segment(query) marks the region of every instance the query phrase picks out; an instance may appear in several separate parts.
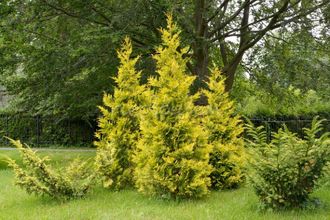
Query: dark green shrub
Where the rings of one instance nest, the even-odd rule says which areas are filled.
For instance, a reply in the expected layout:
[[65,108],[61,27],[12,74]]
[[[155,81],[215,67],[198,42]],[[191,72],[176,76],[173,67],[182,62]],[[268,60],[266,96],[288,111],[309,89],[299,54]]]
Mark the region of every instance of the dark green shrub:
[[13,168],[15,174],[16,184],[31,194],[33,193],[37,195],[47,195],[56,199],[63,200],[67,200],[73,198],[82,197],[89,191],[94,176],[90,174],[87,164],[87,161],[83,162],[78,159],[74,160],[68,167],[56,170],[46,163],[50,159],[47,157],[41,158],[37,156],[35,151],[31,150],[27,145],[23,146],[20,141],[16,141],[11,139],[10,140],[17,148],[22,156],[23,166],[18,165],[14,160],[8,158],[9,167]]
[[304,128],[305,138],[303,139],[298,138],[295,133],[290,132],[286,127],[279,129],[277,133],[273,133],[271,142],[267,144],[267,135],[263,126],[255,128],[251,124],[247,125],[247,130],[250,140],[248,140],[250,157],[249,164],[249,178],[254,188],[257,195],[265,208],[277,209],[294,208],[301,208],[307,205],[310,200],[309,196],[313,191],[318,181],[324,174],[324,169],[327,165],[330,159],[330,146],[329,133],[325,133],[320,136],[318,136],[322,131],[322,124],[323,120],[319,120],[315,117],[310,128]]

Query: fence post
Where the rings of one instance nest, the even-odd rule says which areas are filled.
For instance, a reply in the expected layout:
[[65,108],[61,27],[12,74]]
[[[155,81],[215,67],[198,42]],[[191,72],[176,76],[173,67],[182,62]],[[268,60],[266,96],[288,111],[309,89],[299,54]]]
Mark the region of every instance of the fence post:
[[36,142],[37,147],[39,147],[40,141],[40,117],[38,114],[36,117],[36,140],[37,144]]
[[[6,118],[6,137],[9,137],[9,116],[7,113]],[[9,141],[10,140],[6,139],[6,144],[9,145]]]
[[270,122],[270,118],[267,118],[266,125],[267,139],[269,143],[271,140],[271,131]]

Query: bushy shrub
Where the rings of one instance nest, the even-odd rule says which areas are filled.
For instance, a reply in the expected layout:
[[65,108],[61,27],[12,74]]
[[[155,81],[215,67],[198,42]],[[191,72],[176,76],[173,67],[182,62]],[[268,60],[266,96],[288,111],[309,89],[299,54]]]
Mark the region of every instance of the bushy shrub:
[[87,165],[87,161],[83,162],[78,159],[74,161],[66,168],[56,170],[46,163],[49,161],[49,157],[40,158],[36,153],[27,146],[23,146],[20,141],[16,141],[11,139],[10,140],[20,152],[23,162],[23,166],[18,165],[14,160],[8,158],[9,167],[13,168],[15,174],[16,184],[31,194],[33,193],[37,195],[47,195],[53,198],[61,200],[67,200],[73,198],[83,197],[89,190],[93,180],[93,175],[91,175]]
[[140,72],[135,71],[135,65],[139,58],[131,59],[132,47],[130,40],[126,39],[123,45],[123,49],[117,52],[120,60],[120,66],[118,70],[118,74],[115,80],[117,85],[113,96],[105,94],[103,99],[104,107],[100,107],[103,116],[99,118],[99,129],[95,136],[100,139],[94,143],[97,147],[96,165],[97,171],[102,180],[105,187],[120,189],[126,186],[133,185],[132,180],[133,172],[132,153],[135,149],[139,136],[139,121],[137,117],[137,112],[139,107],[143,102],[142,94],[145,88],[139,84],[140,76]]
[[300,139],[293,133],[289,131],[286,127],[279,129],[277,133],[273,133],[271,142],[267,144],[267,134],[262,126],[255,128],[250,124],[246,127],[250,138],[248,141],[249,145],[250,159],[249,163],[250,170],[249,175],[252,185],[264,207],[274,209],[296,208],[305,206],[310,200],[309,196],[313,191],[318,181],[323,174],[326,166],[330,159],[330,146],[329,133],[325,133],[318,137],[322,131],[322,124],[323,120],[319,120],[315,117],[310,128],[304,128],[305,135],[304,139]]
[[210,164],[213,168],[211,175],[211,185],[213,189],[220,189],[237,187],[244,180],[243,169],[245,159],[244,154],[244,145],[243,140],[240,136],[243,131],[243,125],[238,115],[234,115],[234,103],[229,99],[228,94],[225,92],[224,79],[218,69],[214,69],[211,73],[208,84],[208,90],[203,91],[208,100],[208,105],[202,108],[202,122],[208,132],[208,142],[213,148],[210,158]]
[[134,160],[136,163],[135,173],[136,185],[140,191],[147,194],[158,195],[163,197],[180,198],[201,197],[207,194],[210,183],[209,175],[212,169],[209,163],[209,153],[213,150],[211,146],[207,144],[207,134],[200,125],[194,105],[194,101],[198,96],[189,96],[189,89],[195,78],[186,74],[186,68],[187,60],[182,57],[187,52],[186,48],[180,49],[179,31],[176,25],[172,23],[172,18],[169,16],[167,29],[161,29],[162,37],[162,45],[157,48],[154,58],[156,60],[158,77],[150,78],[148,84],[150,89],[149,94],[152,100],[150,107],[143,109],[140,113],[141,132],[142,134]]

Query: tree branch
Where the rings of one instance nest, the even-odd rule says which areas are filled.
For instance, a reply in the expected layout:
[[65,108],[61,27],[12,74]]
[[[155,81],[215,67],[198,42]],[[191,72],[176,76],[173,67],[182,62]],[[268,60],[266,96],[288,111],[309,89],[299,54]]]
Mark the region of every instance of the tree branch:
[[46,5],[51,8],[55,10],[59,11],[66,15],[70,17],[76,18],[90,22],[96,24],[104,26],[109,26],[109,24],[107,23],[102,22],[92,19],[87,18],[73,12],[68,11],[68,10],[58,6],[51,4],[46,0],[39,0],[41,1]]
[[219,24],[219,26],[215,27],[209,34],[208,36],[212,36],[220,30],[224,28],[225,27],[236,18],[247,5],[250,5],[257,1],[258,0],[245,0],[243,4],[230,16],[227,20]]

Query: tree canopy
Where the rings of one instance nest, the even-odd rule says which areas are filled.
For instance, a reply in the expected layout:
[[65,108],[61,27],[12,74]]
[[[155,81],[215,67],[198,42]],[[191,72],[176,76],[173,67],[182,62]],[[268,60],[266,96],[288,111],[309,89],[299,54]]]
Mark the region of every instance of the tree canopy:
[[[0,14],[2,18],[0,22],[0,84],[4,85],[10,94],[14,95],[13,106],[23,111],[35,114],[57,114],[72,118],[93,118],[97,113],[95,106],[101,104],[103,92],[112,93],[114,82],[113,77],[119,64],[115,52],[123,38],[129,35],[136,50],[133,56],[142,55],[137,67],[144,70],[141,80],[145,82],[148,75],[154,72],[155,64],[151,58],[155,51],[155,47],[160,41],[159,27],[165,27],[165,13],[171,12],[182,30],[183,43],[190,48],[185,55],[191,57],[191,62],[187,63],[190,72],[197,76],[192,92],[206,86],[210,67],[216,64],[226,76],[226,90],[230,91],[242,65],[251,57],[251,50],[264,46],[267,38],[272,38],[273,42],[269,46],[281,43],[276,34],[285,30],[290,35],[301,29],[313,33],[312,39],[321,38],[324,42],[329,34],[329,14],[330,0],[278,0],[270,1],[248,0],[209,0],[180,1],[168,0],[106,1],[102,0],[84,1],[73,0],[63,1],[44,0],[18,1],[5,0],[0,2]],[[201,104],[206,102],[202,99]]]

